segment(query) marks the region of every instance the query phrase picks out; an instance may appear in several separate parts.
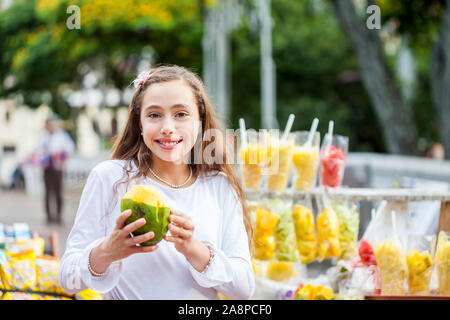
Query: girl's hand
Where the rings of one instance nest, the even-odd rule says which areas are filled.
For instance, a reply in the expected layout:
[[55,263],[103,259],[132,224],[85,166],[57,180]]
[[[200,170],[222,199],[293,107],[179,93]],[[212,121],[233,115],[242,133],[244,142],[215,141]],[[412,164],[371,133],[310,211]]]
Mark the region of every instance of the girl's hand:
[[130,233],[143,226],[146,222],[144,218],[139,219],[125,226],[125,221],[131,214],[131,210],[126,210],[117,218],[115,228],[102,243],[91,251],[90,261],[92,269],[98,273],[104,273],[112,262],[125,258],[133,254],[138,253],[152,252],[156,250],[158,246],[138,246],[136,245],[154,238],[154,232],[149,232],[139,236],[131,237]]
[[171,210],[169,218],[170,222],[168,226],[168,230],[170,230],[170,236],[166,235],[164,238],[166,241],[174,243],[176,250],[186,256],[191,250],[193,246],[194,240],[193,234],[194,226],[190,217],[183,213]]
[[180,212],[171,210],[171,213],[169,217],[170,224],[169,222],[168,228],[170,231],[170,236],[166,235],[164,239],[169,242],[173,242],[177,251],[183,254],[195,269],[200,272],[204,270],[210,258],[210,252],[207,246],[193,236],[194,226],[190,217]]

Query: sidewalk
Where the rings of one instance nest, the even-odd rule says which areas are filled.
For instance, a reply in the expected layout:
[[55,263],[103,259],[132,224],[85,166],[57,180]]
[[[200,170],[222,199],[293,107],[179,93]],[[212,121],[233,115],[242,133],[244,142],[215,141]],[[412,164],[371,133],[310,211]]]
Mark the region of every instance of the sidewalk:
[[47,225],[44,204],[44,200],[40,197],[30,197],[23,191],[0,191],[0,222],[5,224],[22,223],[27,223],[30,227],[31,231],[35,231],[45,238],[46,243],[48,240],[48,236],[54,231],[58,232],[60,256],[62,256],[65,250],[66,240],[71,230],[78,207],[79,199],[82,193],[74,192],[65,192],[64,197],[64,206],[62,214],[63,222],[62,226],[54,224]]

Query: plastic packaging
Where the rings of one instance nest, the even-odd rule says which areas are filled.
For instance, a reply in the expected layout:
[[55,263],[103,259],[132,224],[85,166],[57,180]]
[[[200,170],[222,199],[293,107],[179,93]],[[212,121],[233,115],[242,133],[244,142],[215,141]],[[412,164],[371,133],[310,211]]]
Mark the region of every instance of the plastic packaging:
[[286,139],[287,140],[281,140],[271,137],[270,142],[270,156],[269,160],[267,174],[268,172],[267,181],[267,190],[273,192],[282,192],[286,190],[292,163],[292,159],[294,147],[294,134],[290,133]]
[[341,250],[339,238],[340,237],[339,230],[339,223],[338,218],[335,212],[331,206],[327,198],[323,196],[321,203],[318,204],[319,210],[320,212],[317,217],[317,228],[318,250],[318,255],[317,255],[319,262],[323,261],[325,259],[339,256],[341,254]]
[[37,291],[59,294],[66,294],[60,286],[59,284],[58,277],[59,266],[60,262],[58,258],[50,256],[40,256],[36,258],[37,282]]
[[408,266],[408,293],[414,295],[428,295],[433,266],[433,259],[431,253],[431,244],[427,236],[421,235],[409,235],[408,240],[408,254],[406,258]]
[[279,218],[274,230],[275,240],[275,256],[278,261],[289,261],[294,262],[299,260],[299,256],[297,248],[295,229],[292,214],[292,201],[284,201],[280,199],[272,199],[268,201],[269,207],[277,214]]
[[39,237],[39,238],[28,239],[24,240],[16,240],[12,242],[9,242],[5,244],[5,249],[7,252],[14,253],[18,253],[23,251],[32,250],[35,252],[36,256],[43,255],[44,253],[45,243],[44,239]]
[[435,262],[437,271],[439,288],[439,295],[450,295],[450,237],[449,233],[440,230],[438,237],[437,245],[436,249]]
[[387,295],[405,295],[405,284],[408,274],[408,270],[405,253],[402,245],[398,239],[394,237],[390,238],[380,242],[375,245],[374,251],[377,264],[381,273],[382,289],[382,294]]
[[261,206],[255,208],[256,214],[256,219],[254,237],[255,237],[254,246],[254,258],[261,260],[271,260],[274,256],[275,243],[274,236],[274,230],[277,223],[279,219],[278,215],[266,209]]
[[315,227],[314,216],[312,210],[311,202],[309,199],[301,204],[299,203],[295,205],[293,210],[292,215],[294,222],[297,243],[300,260],[302,264],[307,264],[315,260],[317,253],[317,239],[315,231]]
[[307,141],[309,133],[308,131],[299,131],[294,133],[295,137],[295,146],[293,152],[293,156],[292,160],[293,164],[294,179],[293,186],[294,190],[309,190],[315,185],[319,163],[319,155],[320,135],[317,131],[313,137],[311,145],[307,146],[305,145]]
[[267,132],[264,131],[259,133],[253,130],[250,130],[246,132],[248,143],[245,145],[240,145],[239,156],[241,164],[241,173],[245,188],[250,191],[258,191],[261,187],[263,179],[263,168],[266,166],[269,159],[269,150],[266,142],[267,140]]
[[35,262],[36,258],[35,252],[33,250],[30,250],[17,253],[12,253],[6,252],[7,260],[8,260],[6,264],[0,266],[0,270],[4,286],[7,289],[25,290],[30,289],[35,287],[37,283],[36,280],[36,266]]
[[357,254],[356,250],[357,246],[357,239],[359,227],[359,212],[358,212],[355,204],[350,204],[345,201],[333,201],[333,208],[337,215],[339,222],[339,239],[341,251],[339,258],[345,260],[349,259],[353,257]]
[[341,185],[344,174],[346,159],[348,151],[348,137],[337,135],[333,135],[332,140],[331,148],[327,151],[326,145],[327,147],[328,133],[324,139],[320,153],[321,175],[321,185],[329,187],[337,187]]

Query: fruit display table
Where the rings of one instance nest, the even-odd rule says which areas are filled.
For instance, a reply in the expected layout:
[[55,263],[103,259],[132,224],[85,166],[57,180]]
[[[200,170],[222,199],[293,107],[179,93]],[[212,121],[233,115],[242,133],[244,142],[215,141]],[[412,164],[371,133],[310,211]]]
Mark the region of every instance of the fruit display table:
[[[303,239],[298,237],[298,227],[304,232],[307,228],[306,219],[299,225],[295,218],[297,206],[294,210],[294,204],[303,204],[307,200],[318,203],[318,207],[314,211],[313,218],[308,217],[311,235],[309,247],[321,251],[321,215],[321,202],[324,197],[331,203],[349,202],[358,204],[362,202],[386,202],[389,213],[383,214],[389,218],[391,211],[397,211],[397,221],[406,221],[404,215],[408,215],[410,202],[423,201],[440,201],[440,208],[437,232],[432,245],[428,249],[430,258],[425,259],[424,251],[414,253],[408,246],[403,244],[402,255],[396,257],[389,241],[384,242],[384,247],[378,244],[384,241],[373,238],[378,234],[374,231],[371,241],[373,247],[367,242],[369,249],[362,248],[361,239],[353,238],[354,244],[352,255],[343,258],[330,251],[322,256],[319,263],[317,253],[314,259],[300,260],[291,255],[287,261],[279,261],[277,254],[268,254],[264,262],[254,258],[254,268],[260,288],[257,293],[265,292],[256,298],[293,299],[297,296],[304,300],[308,295],[314,297],[312,286],[307,287],[308,294],[299,294],[306,285],[330,286],[335,292],[334,299],[394,300],[399,299],[450,299],[450,293],[447,293],[450,277],[448,244],[448,235],[445,239],[446,232],[450,232],[450,192],[414,189],[380,189],[358,188],[326,188],[321,187],[306,191],[295,191],[287,190],[283,192],[253,191],[246,191],[248,202],[253,213],[256,229],[255,235],[261,234],[261,228],[267,228],[270,224],[271,214],[263,215],[265,206],[266,211],[272,211],[268,202],[264,204],[265,199],[279,199],[292,205],[293,224],[296,230],[298,250],[305,259],[306,238],[303,232]],[[389,278],[383,271],[387,264],[393,263],[398,260],[398,276],[402,278],[396,282],[401,294],[393,294],[387,286],[394,282],[396,275]],[[277,227],[281,216],[273,217],[273,243],[269,244],[267,235],[272,234],[264,229],[266,238],[256,238],[257,247],[263,246],[261,241],[266,242],[265,249],[270,248],[277,252]],[[356,293],[350,290],[355,283],[355,277],[359,279],[361,270],[370,275],[373,283],[370,290],[366,288]],[[425,293],[412,293],[416,284],[426,283]],[[337,214],[341,231],[348,235],[349,229],[341,227],[348,222],[341,220],[342,216]],[[390,230],[397,230],[395,236],[400,232],[395,220],[388,220]],[[342,295],[338,290],[345,283],[347,294]],[[369,251],[372,256],[372,262],[364,260]],[[328,239],[328,247],[334,243]],[[422,265],[431,261],[427,267]],[[325,221],[329,224],[328,215]],[[322,298],[328,295],[317,295]],[[434,282],[434,288],[429,287]],[[329,264],[323,268],[324,263]]]

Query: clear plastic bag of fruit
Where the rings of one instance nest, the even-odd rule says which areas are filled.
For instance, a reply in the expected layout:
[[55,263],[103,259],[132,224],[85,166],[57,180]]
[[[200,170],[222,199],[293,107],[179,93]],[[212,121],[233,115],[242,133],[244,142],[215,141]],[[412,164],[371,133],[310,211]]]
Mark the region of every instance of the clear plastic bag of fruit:
[[311,200],[309,196],[303,200],[299,201],[296,201],[292,212],[292,217],[293,217],[297,243],[300,260],[302,264],[307,264],[315,260],[317,255],[317,238],[315,230],[315,223]]
[[341,250],[339,238],[340,237],[339,228],[339,221],[336,213],[333,209],[328,198],[326,196],[322,196],[317,203],[319,212],[316,221],[317,229],[318,251],[317,256],[319,262],[320,262],[328,258],[337,257],[341,254]]
[[438,237],[435,254],[435,261],[438,280],[438,291],[440,295],[450,295],[450,233],[441,230],[438,235]]
[[433,260],[431,252],[431,238],[424,235],[418,235],[410,234],[408,237],[408,253],[406,258],[408,267],[408,293],[414,295],[428,295],[433,266]]
[[274,251],[275,247],[274,230],[277,223],[279,219],[278,215],[272,212],[265,206],[261,203],[256,203],[251,206],[252,215],[254,222],[254,243],[253,258],[260,260],[268,260],[273,259],[275,255]]
[[357,254],[356,250],[357,246],[357,240],[359,228],[359,214],[356,203],[351,203],[347,201],[333,201],[333,208],[337,215],[339,222],[339,238],[341,250],[341,254],[339,255],[339,259],[349,260]]
[[408,276],[408,269],[405,250],[401,240],[402,237],[398,236],[395,220],[396,213],[392,210],[391,215],[392,217],[393,233],[389,236],[385,238],[379,238],[374,247],[374,252],[377,264],[381,274],[381,279],[382,295],[404,295]]
[[270,209],[272,211],[278,215],[278,221],[274,229],[275,247],[275,258],[279,261],[287,261],[294,262],[299,260],[299,256],[297,248],[295,229],[292,214],[292,200],[283,200],[279,198],[267,199],[267,205]]

